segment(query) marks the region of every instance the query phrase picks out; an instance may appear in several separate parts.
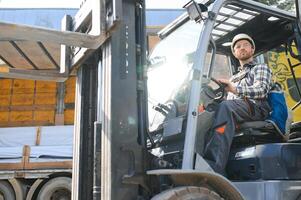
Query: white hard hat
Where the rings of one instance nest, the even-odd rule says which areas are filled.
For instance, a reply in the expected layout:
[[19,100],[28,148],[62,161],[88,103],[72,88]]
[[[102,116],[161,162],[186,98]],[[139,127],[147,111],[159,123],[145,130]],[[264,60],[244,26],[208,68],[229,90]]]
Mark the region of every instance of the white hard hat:
[[231,47],[232,52],[234,52],[234,47],[237,42],[241,40],[248,40],[250,42],[254,49],[255,49],[255,44],[253,40],[249,35],[242,33],[240,34],[238,34],[235,36],[234,37],[232,40]]

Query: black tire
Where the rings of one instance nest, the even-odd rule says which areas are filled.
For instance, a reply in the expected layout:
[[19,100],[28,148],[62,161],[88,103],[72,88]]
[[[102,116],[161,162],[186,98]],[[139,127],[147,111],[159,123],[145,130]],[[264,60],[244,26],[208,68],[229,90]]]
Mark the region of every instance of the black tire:
[[179,187],[170,189],[163,192],[155,196],[150,200],[224,200],[216,193],[206,188],[201,187],[189,186],[182,186],[184,187]]
[[15,197],[15,193],[13,188],[9,182],[4,180],[0,180],[0,200],[13,200],[17,199]]
[[37,200],[70,200],[71,198],[71,178],[67,177],[59,177],[51,179],[44,184],[40,190],[38,195]]

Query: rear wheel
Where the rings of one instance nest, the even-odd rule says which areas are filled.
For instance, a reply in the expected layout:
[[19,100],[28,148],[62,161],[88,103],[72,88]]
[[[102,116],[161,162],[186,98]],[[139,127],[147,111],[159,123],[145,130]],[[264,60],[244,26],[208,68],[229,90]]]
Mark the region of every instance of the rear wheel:
[[13,188],[9,182],[8,181],[0,180],[0,200],[14,200],[15,198],[15,194]]
[[44,184],[39,192],[37,199],[38,200],[70,200],[71,198],[71,178],[67,177],[58,177],[50,180]]
[[224,200],[218,194],[213,191],[206,188],[200,187],[188,186],[184,186],[186,187],[179,187],[170,189],[163,192],[153,197],[152,200]]

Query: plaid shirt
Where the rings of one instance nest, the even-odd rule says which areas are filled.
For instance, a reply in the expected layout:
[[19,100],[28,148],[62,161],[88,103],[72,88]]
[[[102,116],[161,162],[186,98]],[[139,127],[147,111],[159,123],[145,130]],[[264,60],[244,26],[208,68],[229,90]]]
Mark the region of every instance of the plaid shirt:
[[229,93],[227,99],[237,99],[237,98],[241,99],[245,97],[255,100],[260,99],[265,99],[271,87],[272,83],[272,73],[268,66],[265,64],[257,64],[253,62],[252,62],[248,64],[245,64],[243,68],[240,68],[240,72],[231,77],[230,81],[236,86],[236,89],[238,94],[234,95],[233,93]]

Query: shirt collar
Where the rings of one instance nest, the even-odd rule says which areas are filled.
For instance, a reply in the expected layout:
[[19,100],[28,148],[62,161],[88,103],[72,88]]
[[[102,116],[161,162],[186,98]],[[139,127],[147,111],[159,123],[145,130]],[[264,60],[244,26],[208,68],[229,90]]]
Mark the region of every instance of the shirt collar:
[[250,62],[245,64],[242,66],[244,67],[240,66],[239,66],[238,70],[241,71],[244,69],[250,69],[256,65],[258,64],[253,61]]

